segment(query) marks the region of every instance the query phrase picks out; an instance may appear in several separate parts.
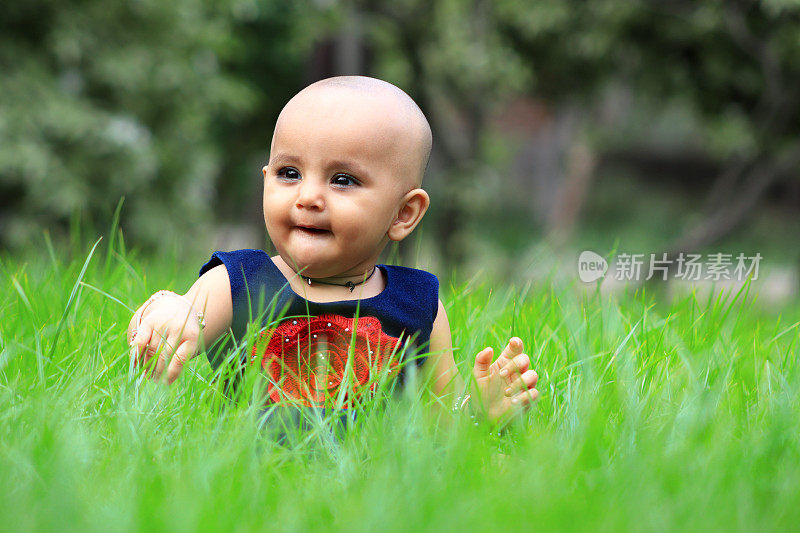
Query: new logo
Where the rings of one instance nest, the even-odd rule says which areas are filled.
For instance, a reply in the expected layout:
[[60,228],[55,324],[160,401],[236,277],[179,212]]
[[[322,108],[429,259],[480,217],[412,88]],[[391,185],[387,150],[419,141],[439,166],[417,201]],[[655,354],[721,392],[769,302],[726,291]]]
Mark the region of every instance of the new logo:
[[608,269],[608,263],[602,256],[592,251],[587,250],[580,253],[578,260],[578,271],[579,277],[582,282],[589,283],[596,281],[604,277]]

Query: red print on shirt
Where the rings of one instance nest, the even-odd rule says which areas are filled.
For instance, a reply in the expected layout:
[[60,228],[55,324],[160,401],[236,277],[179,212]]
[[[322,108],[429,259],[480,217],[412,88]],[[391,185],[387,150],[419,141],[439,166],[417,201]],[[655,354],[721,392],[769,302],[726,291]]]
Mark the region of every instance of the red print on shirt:
[[373,317],[360,317],[357,321],[352,362],[353,373],[346,383],[345,374],[348,358],[348,348],[353,337],[353,326],[356,320],[338,315],[322,315],[315,317],[299,317],[286,319],[275,328],[265,330],[252,352],[253,358],[260,358],[262,366],[270,376],[268,394],[273,403],[289,399],[310,406],[330,405],[338,399],[342,387],[347,386],[344,405],[349,407],[353,398],[361,395],[366,388],[374,389],[375,383],[388,364],[388,375],[397,375],[399,339],[385,334],[378,319]]

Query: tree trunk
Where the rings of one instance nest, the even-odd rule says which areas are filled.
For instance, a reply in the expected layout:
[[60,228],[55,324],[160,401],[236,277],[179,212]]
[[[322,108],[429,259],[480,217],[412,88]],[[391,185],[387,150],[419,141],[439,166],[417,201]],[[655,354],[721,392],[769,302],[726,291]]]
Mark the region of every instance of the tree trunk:
[[547,239],[554,247],[558,248],[567,242],[577,223],[591,185],[596,165],[596,157],[590,146],[586,142],[579,141],[574,143],[569,151],[566,170],[563,181],[557,193],[556,200],[550,215],[547,234]]

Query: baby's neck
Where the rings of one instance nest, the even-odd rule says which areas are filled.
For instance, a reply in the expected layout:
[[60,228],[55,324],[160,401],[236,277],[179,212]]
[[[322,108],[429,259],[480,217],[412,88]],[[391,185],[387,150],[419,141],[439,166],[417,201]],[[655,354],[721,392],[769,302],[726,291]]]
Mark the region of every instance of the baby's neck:
[[[275,264],[288,280],[293,291],[307,300],[319,303],[346,300],[353,300],[370,298],[376,296],[382,292],[386,286],[385,273],[374,265],[367,271],[359,276],[334,276],[322,278],[311,278],[311,284],[283,260],[279,254],[271,258]],[[345,283],[349,281],[354,284],[352,292]]]

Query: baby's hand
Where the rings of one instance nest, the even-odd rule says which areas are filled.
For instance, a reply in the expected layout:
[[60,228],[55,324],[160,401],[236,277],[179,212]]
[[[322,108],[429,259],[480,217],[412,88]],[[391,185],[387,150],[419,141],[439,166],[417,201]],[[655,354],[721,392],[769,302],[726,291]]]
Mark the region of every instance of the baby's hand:
[[492,364],[493,354],[493,349],[489,346],[477,354],[473,371],[480,403],[484,411],[492,422],[497,422],[538,398],[539,393],[535,388],[538,378],[537,372],[530,368],[530,360],[527,354],[523,354],[523,344],[520,338],[512,337],[496,361]]
[[187,298],[168,291],[159,291],[144,303],[131,318],[128,329],[128,340],[131,347],[131,357],[135,364],[144,366],[155,381],[160,378],[168,361],[167,379],[170,384],[177,378],[186,362],[196,355],[202,328],[202,316],[197,313]]

